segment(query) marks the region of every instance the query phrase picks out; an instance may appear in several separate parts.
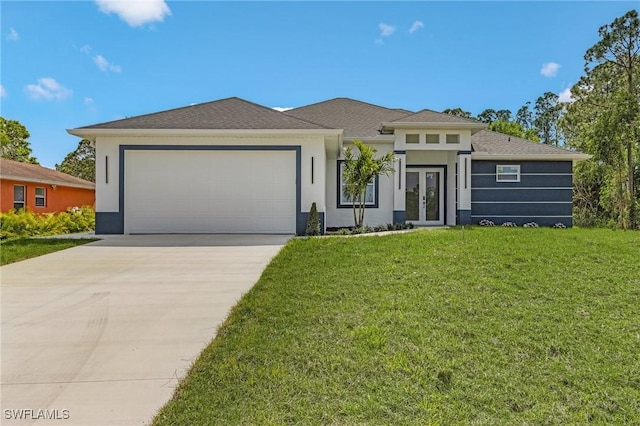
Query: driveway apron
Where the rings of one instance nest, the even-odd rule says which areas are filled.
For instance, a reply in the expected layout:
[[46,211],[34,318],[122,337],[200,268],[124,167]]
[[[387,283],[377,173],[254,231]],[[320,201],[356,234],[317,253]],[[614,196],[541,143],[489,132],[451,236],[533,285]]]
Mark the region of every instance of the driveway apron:
[[275,235],[134,235],[106,237],[100,241],[1,267],[1,424],[38,425],[147,425],[156,412],[171,396],[177,384],[202,350],[216,334],[216,330],[242,295],[253,286],[270,260],[290,237]]

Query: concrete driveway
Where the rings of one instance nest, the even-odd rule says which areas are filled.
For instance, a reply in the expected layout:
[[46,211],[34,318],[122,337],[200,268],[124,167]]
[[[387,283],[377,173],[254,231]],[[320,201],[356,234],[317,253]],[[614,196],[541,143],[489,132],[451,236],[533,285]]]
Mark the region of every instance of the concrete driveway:
[[155,413],[171,396],[175,387],[200,352],[214,337],[218,327],[241,296],[252,287],[269,261],[290,237],[286,236],[224,235],[113,236],[101,241],[1,267],[1,424],[112,425],[140,425],[149,423]]

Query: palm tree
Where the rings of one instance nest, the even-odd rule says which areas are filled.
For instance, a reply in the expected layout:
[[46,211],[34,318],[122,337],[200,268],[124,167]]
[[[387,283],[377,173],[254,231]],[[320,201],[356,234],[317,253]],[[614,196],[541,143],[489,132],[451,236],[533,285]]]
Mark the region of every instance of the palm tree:
[[[356,227],[362,227],[364,223],[365,205],[365,201],[367,186],[377,177],[381,175],[388,175],[394,172],[393,165],[395,158],[392,152],[388,152],[380,158],[376,158],[377,149],[370,146],[357,139],[353,144],[345,149],[345,154],[344,167],[342,174],[344,184],[344,195],[352,201],[354,222]],[[353,150],[357,147],[357,153]]]

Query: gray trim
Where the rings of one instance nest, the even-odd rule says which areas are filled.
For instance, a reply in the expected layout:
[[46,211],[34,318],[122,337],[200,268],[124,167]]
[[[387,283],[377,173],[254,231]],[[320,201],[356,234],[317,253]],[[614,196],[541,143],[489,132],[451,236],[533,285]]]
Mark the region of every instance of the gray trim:
[[108,234],[124,234],[124,222],[123,213],[119,212],[95,212],[95,234],[99,235]]
[[459,225],[465,225],[470,224],[472,223],[472,219],[471,210],[457,210],[457,214],[458,222]]
[[406,154],[406,150],[394,150],[394,154]]
[[[121,231],[111,233],[124,233],[124,220],[125,168],[125,152],[129,150],[146,151],[214,151],[218,150],[223,151],[295,151],[296,157],[296,232],[299,233],[302,228],[302,235],[306,227],[306,221],[302,221],[301,210],[301,145],[119,145],[119,210],[117,218],[113,217],[110,218],[110,228]],[[98,216],[96,212],[96,227],[98,227]],[[119,223],[113,223],[117,220]]]
[[403,211],[394,210],[393,213],[393,222],[394,224],[399,223],[405,223],[406,221],[406,211],[402,210]]
[[457,152],[457,155],[471,155],[472,153],[472,151],[468,150],[462,150]]

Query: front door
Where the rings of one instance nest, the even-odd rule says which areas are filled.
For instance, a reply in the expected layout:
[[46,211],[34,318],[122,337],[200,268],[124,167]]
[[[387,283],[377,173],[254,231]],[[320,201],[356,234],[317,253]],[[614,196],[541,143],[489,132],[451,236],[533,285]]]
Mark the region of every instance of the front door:
[[419,225],[431,226],[444,225],[444,195],[445,191],[444,186],[444,168],[408,168],[406,174],[406,221]]

